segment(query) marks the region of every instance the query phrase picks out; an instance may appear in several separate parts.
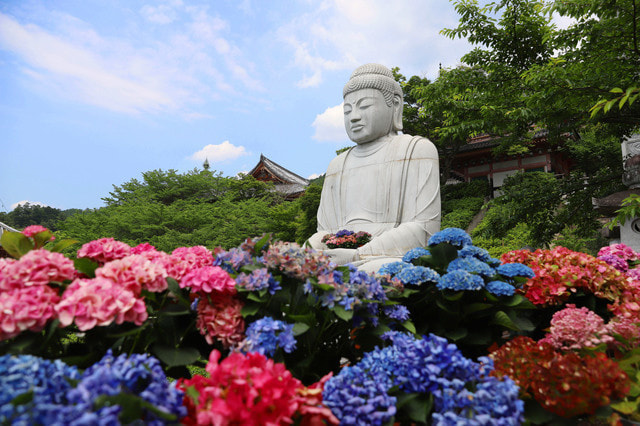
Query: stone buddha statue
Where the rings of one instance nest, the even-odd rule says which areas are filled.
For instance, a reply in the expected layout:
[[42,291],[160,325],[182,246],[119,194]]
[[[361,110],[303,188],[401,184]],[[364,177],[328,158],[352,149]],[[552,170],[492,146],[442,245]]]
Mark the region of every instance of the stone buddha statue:
[[[430,236],[440,230],[440,199],[438,154],[434,145],[428,139],[397,133],[402,130],[403,92],[388,68],[377,64],[367,64],[356,69],[344,88],[344,122],[348,137],[357,144],[333,159],[327,169],[318,212],[318,230],[307,242],[312,248],[321,250],[339,264],[352,263],[367,272],[376,272],[382,264],[399,260],[406,251],[419,246],[425,246]],[[329,249],[321,240],[323,236],[343,229],[368,232],[373,236],[370,242],[356,249]]]

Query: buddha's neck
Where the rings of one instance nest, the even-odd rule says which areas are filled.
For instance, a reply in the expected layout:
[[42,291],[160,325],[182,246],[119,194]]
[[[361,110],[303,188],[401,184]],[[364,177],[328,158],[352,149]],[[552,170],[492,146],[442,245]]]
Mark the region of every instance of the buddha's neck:
[[392,139],[394,135],[390,134],[382,137],[374,141],[362,144],[357,144],[352,151],[352,154],[358,157],[365,157],[373,154],[382,148],[388,142]]

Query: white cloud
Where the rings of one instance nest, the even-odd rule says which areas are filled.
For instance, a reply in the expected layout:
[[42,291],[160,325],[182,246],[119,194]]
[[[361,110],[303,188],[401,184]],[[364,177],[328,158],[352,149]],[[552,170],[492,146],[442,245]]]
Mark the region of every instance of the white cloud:
[[342,142],[348,141],[348,138],[344,126],[344,119],[343,106],[342,103],[336,106],[327,108],[323,113],[317,115],[312,125],[316,130],[312,138],[319,141]]
[[307,177],[308,180],[312,180],[317,178],[321,176],[321,174],[315,173],[312,174]]
[[49,207],[48,205],[40,202],[35,201],[23,200],[21,201],[20,201],[11,205],[11,210],[12,210],[19,206],[22,206],[28,203],[29,204],[33,206]]
[[195,161],[204,162],[206,158],[210,163],[227,161],[251,154],[242,146],[236,146],[227,141],[225,141],[220,144],[216,145],[211,144],[207,145],[202,149],[193,154],[190,159]]
[[130,114],[170,112],[192,117],[196,114],[207,114],[202,109],[206,101],[220,99],[236,99],[254,95],[256,91],[265,91],[253,70],[254,65],[244,57],[243,52],[233,43],[227,22],[215,16],[211,16],[204,7],[184,6],[180,0],[171,0],[159,5],[141,7],[140,14],[144,19],[165,24],[166,31],[156,33],[142,26],[133,35],[123,31],[121,38],[108,37],[97,32],[88,24],[72,16],[51,12],[40,25],[20,21],[9,15],[0,13],[0,48],[12,52],[18,59],[24,74],[42,90],[77,101],[113,111]]
[[289,45],[293,52],[293,63],[302,70],[303,76],[297,84],[302,87],[317,86],[323,81],[324,72],[336,70],[351,70],[362,63],[375,62],[391,67],[399,66],[404,74],[416,75],[436,74],[439,62],[446,66],[454,66],[461,56],[469,50],[469,44],[463,40],[451,40],[438,33],[445,27],[457,27],[457,16],[452,11],[451,3],[445,0],[405,0],[394,2],[386,0],[329,0],[321,3],[315,10],[300,16],[281,28],[278,33],[281,40]]

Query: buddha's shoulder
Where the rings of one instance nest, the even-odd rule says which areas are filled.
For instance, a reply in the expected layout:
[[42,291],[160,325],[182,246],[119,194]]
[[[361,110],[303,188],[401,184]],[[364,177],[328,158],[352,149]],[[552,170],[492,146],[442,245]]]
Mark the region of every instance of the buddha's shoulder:
[[403,134],[395,136],[390,143],[393,145],[393,152],[400,154],[404,153],[412,158],[438,158],[438,153],[434,144],[427,138],[420,136],[414,136]]

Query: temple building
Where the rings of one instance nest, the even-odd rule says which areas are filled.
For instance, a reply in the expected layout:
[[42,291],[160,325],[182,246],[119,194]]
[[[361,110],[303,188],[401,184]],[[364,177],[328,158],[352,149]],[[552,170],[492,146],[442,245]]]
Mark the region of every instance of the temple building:
[[309,180],[302,177],[294,173],[269,159],[261,154],[259,162],[248,174],[252,176],[257,180],[265,182],[273,182],[277,191],[283,194],[286,200],[293,200],[303,195],[306,189],[309,184]]
[[548,131],[539,131],[534,136],[529,153],[513,155],[502,154],[497,156],[493,153],[493,149],[499,144],[498,138],[487,135],[482,135],[469,139],[468,143],[462,146],[452,161],[451,170],[451,176],[465,182],[477,179],[487,179],[492,185],[494,197],[506,178],[520,171],[530,172],[535,171],[543,171],[553,173],[557,175],[567,175],[571,169],[571,163],[568,157],[561,151],[550,146],[547,141]]

